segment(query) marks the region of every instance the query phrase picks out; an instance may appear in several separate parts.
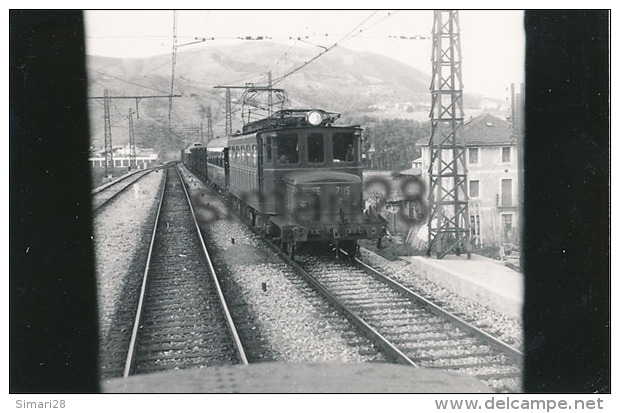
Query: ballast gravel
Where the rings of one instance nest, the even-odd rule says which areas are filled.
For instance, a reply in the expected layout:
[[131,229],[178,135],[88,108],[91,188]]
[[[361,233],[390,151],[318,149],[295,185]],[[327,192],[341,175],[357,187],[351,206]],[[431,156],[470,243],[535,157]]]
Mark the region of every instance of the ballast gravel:
[[97,282],[99,323],[101,342],[105,342],[111,327],[116,308],[123,304],[119,302],[124,285],[132,275],[140,270],[135,268],[134,261],[137,255],[143,254],[145,261],[149,243],[148,238],[152,229],[152,218],[156,210],[158,195],[164,173],[150,173],[135,184],[127,191],[114,200],[99,213],[93,221],[93,236]]
[[405,261],[390,261],[367,249],[361,248],[357,258],[396,280],[416,292],[430,300],[438,303],[452,311],[460,314],[463,319],[508,344],[522,351],[523,347],[523,326],[519,321],[497,312],[476,302],[456,294],[436,284],[429,280],[414,273]]
[[[258,237],[240,223],[233,220],[218,220],[209,227],[209,237],[212,243],[209,247],[219,251],[227,257],[226,262],[227,271],[239,287],[261,333],[266,340],[273,358],[278,361],[293,362],[363,362],[383,360],[383,356],[375,350],[367,340],[361,339],[353,345],[344,338],[343,333],[352,329],[347,322],[321,298],[303,283],[299,281],[297,277],[287,265],[270,258],[255,261],[252,257],[275,255]],[[239,254],[232,253],[239,250]]]

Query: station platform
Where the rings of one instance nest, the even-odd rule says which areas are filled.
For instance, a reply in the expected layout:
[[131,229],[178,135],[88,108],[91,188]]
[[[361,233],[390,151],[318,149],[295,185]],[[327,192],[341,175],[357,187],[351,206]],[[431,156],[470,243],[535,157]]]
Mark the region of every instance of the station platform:
[[339,363],[259,363],[246,366],[223,366],[157,373],[107,380],[101,384],[101,390],[105,393],[347,393],[492,393],[491,389],[474,377],[440,371],[386,363],[367,363],[361,364]]
[[502,263],[480,255],[472,254],[471,259],[467,259],[466,255],[449,255],[440,260],[432,257],[418,256],[401,257],[401,259],[410,263],[416,273],[461,296],[469,298],[521,322],[524,290],[524,283],[523,274],[506,267]]

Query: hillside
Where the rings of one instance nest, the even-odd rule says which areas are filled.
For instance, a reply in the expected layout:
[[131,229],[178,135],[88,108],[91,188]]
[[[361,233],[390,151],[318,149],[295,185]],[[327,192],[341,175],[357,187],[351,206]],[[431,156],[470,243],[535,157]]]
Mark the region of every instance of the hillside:
[[[169,98],[140,99],[138,103],[139,118],[134,114],[134,134],[137,145],[157,148],[162,156],[169,154],[174,156],[188,143],[199,139],[200,124],[206,134],[206,108],[211,107],[214,135],[223,135],[225,126],[225,89],[214,89],[216,85],[242,85],[250,81],[263,86],[267,84],[267,72],[272,69],[273,86],[287,90],[291,107],[317,107],[343,113],[343,123],[366,113],[378,118],[387,117],[409,117],[418,110],[427,116],[430,103],[429,77],[418,70],[392,59],[371,53],[352,51],[338,46],[300,70],[278,82],[279,77],[315,57],[318,49],[288,46],[270,42],[248,42],[232,46],[220,47],[211,46],[187,51],[179,49],[176,62],[174,92],[183,97],[173,99],[171,116],[172,134],[168,128]],[[104,89],[110,90],[110,96],[168,95],[170,91],[171,75],[171,55],[164,55],[140,59],[121,59],[92,56],[88,58],[89,96],[103,96]],[[136,108],[136,99],[113,99],[111,109],[112,139],[114,147],[128,143],[128,108]],[[90,103],[92,147],[102,147],[104,142],[103,101],[98,99]],[[242,124],[239,101],[243,90],[231,90],[233,117],[233,130],[241,129]]]

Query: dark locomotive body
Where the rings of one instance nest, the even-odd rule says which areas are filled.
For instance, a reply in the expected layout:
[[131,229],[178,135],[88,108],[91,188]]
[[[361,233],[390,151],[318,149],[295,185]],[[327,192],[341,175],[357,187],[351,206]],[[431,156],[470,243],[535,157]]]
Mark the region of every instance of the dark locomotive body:
[[339,114],[317,110],[282,110],[267,118],[246,125],[242,133],[226,138],[219,138],[210,142],[206,147],[193,146],[183,161],[200,177],[229,194],[231,203],[250,225],[280,241],[285,250],[292,254],[299,243],[316,241],[333,243],[354,255],[356,248],[356,240],[381,237],[384,224],[371,216],[363,215],[363,202],[361,144],[362,129],[358,126],[332,126]]

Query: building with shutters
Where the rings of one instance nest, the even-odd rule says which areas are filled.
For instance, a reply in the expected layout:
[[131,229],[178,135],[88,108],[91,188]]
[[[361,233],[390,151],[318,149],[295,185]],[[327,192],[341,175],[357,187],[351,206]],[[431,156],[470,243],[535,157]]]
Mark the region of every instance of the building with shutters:
[[[507,244],[519,245],[519,228],[521,197],[522,193],[519,182],[519,152],[516,137],[508,121],[488,114],[484,114],[465,123],[459,132],[458,141],[465,145],[465,160],[467,172],[467,187],[469,199],[469,210],[472,246],[501,246]],[[430,161],[430,151],[428,145],[421,146],[422,158],[415,161],[421,163],[422,177],[428,184],[428,172]],[[443,159],[449,159],[453,155],[446,150]]]

